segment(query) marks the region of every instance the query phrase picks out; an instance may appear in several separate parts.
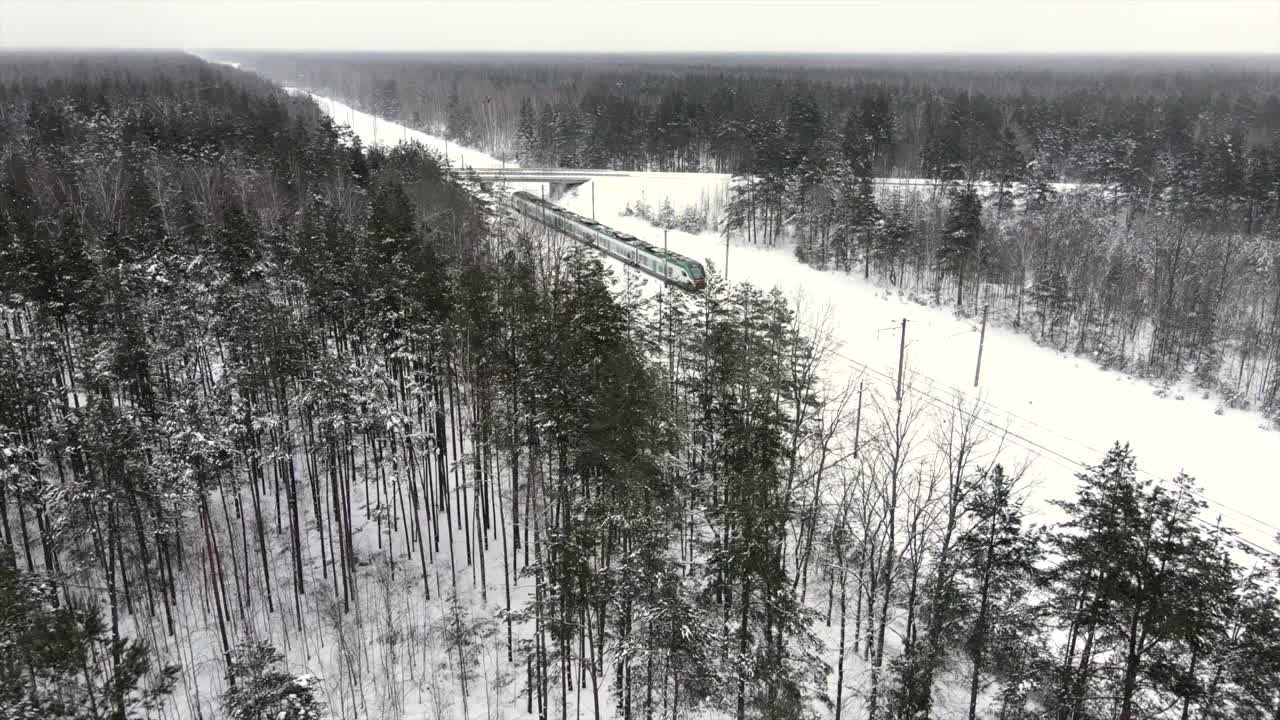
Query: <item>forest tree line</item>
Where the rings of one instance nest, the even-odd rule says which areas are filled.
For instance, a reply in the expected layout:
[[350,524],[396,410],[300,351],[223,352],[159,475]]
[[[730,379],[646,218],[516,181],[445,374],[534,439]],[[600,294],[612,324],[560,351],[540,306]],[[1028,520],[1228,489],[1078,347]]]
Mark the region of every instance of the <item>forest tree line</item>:
[[240,718],[560,717],[681,718],[703,709],[733,718],[928,718],[956,697],[958,715],[1006,718],[1275,718],[1280,711],[1280,571],[1271,550],[1237,546],[1229,529],[1203,520],[1204,499],[1188,477],[1164,483],[1140,479],[1134,454],[1119,445],[1080,473],[1076,497],[1061,499],[1061,522],[1035,528],[1028,516],[1023,461],[983,419],[981,407],[871,380],[838,387],[827,379],[838,348],[803,309],[780,294],[712,278],[706,292],[645,299],[630,283],[617,294],[598,258],[494,212],[421,146],[367,149],[314,106],[249,75],[182,56],[140,55],[121,58],[34,56],[0,64],[0,302],[0,709],[17,718],[231,717]]
[[357,108],[526,165],[675,171],[754,172],[762,154],[791,155],[795,145],[819,145],[810,162],[836,161],[846,144],[861,145],[859,155],[874,176],[989,179],[1008,172],[1012,154],[1039,161],[1046,176],[1056,180],[1108,183],[1150,174],[1160,153],[1182,153],[1184,137],[1203,142],[1235,133],[1246,148],[1269,144],[1280,127],[1280,85],[1274,61],[1263,58],[1122,58],[810,57],[549,56],[280,53],[240,53],[227,57],[278,82],[344,100]]

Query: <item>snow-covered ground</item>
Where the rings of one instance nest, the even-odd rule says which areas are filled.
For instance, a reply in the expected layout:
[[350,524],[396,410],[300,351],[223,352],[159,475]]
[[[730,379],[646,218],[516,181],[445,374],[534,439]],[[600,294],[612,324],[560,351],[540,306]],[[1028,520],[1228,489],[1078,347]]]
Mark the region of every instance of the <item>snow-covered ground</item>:
[[[789,248],[764,248],[734,244],[729,248],[727,274],[731,280],[747,280],[761,287],[777,286],[815,311],[830,308],[830,325],[843,344],[841,352],[852,373],[867,371],[870,378],[888,384],[896,375],[901,319],[907,318],[906,362],[913,387],[945,403],[958,391],[968,395],[980,393],[988,409],[988,421],[1010,433],[1009,444],[1039,458],[1036,468],[1044,498],[1069,498],[1080,463],[1096,463],[1113,442],[1131,443],[1145,475],[1168,479],[1181,471],[1197,478],[1211,504],[1207,511],[1262,547],[1275,549],[1274,537],[1280,530],[1280,489],[1275,464],[1280,455],[1280,437],[1258,413],[1228,409],[1216,415],[1220,402],[1189,387],[1175,387],[1162,399],[1152,383],[1100,367],[1087,358],[1056,352],[1009,328],[987,327],[979,388],[972,387],[980,337],[977,319],[957,318],[950,308],[927,307],[854,275],[814,269],[797,261]],[[640,219],[618,215],[633,196],[633,189],[611,190],[612,179],[598,179],[595,198],[597,220],[660,244],[663,232]],[[669,231],[666,240],[671,250],[724,267],[726,245],[721,237]],[[589,184],[560,201],[579,214],[590,211]],[[672,196],[674,204],[696,202],[702,184],[691,178],[684,197]],[[663,183],[664,192],[675,192],[673,184]],[[627,182],[641,184],[644,178],[632,176]]]
[[[1074,494],[1074,475],[1084,463],[1095,464],[1114,441],[1132,444],[1144,475],[1166,479],[1182,471],[1198,479],[1208,503],[1207,522],[1221,515],[1223,523],[1257,546],[1275,551],[1280,527],[1280,485],[1275,464],[1280,455],[1280,437],[1258,413],[1228,409],[1217,415],[1218,401],[1189,387],[1175,387],[1163,398],[1150,382],[1100,368],[1088,359],[1053,351],[1010,329],[990,325],[986,333],[980,388],[972,387],[979,337],[976,320],[955,317],[950,308],[927,307],[854,275],[817,270],[798,262],[788,248],[763,248],[733,244],[728,251],[728,278],[781,289],[816,314],[829,310],[828,324],[841,342],[841,361],[851,374],[865,374],[867,382],[891,383],[897,371],[900,320],[907,319],[906,356],[911,388],[939,404],[950,402],[956,393],[983,398],[992,432],[1004,432],[1007,451],[1035,459],[1036,500],[1065,499]],[[707,193],[723,192],[728,176],[691,173],[636,173],[625,176],[596,178],[559,200],[565,207],[660,245],[663,233],[640,218],[621,216],[623,209],[643,196],[653,205],[668,197],[675,208],[699,204]],[[410,138],[448,155],[454,165],[497,168],[500,160],[363,113],[330,99],[313,95],[319,105],[350,126],[367,143],[393,143]],[[671,230],[666,238],[670,249],[724,268],[725,242],[714,234],[693,235]]]
[[[445,156],[454,167],[497,168],[505,165],[502,161],[475,150],[463,148],[442,138],[426,134],[357,110],[339,101],[313,94],[294,88],[285,88],[290,93],[309,95],[325,111],[338,122],[348,125],[364,144],[394,144],[404,141],[416,141]],[[517,167],[512,163],[507,163],[512,167]]]

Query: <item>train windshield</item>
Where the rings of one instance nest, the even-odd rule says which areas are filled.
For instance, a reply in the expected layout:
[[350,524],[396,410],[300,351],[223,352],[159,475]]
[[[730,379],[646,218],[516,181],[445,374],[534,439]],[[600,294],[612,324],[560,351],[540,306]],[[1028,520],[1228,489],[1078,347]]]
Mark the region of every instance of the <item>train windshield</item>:
[[689,263],[688,267],[690,276],[692,280],[700,280],[704,278],[704,274],[702,266],[696,263]]

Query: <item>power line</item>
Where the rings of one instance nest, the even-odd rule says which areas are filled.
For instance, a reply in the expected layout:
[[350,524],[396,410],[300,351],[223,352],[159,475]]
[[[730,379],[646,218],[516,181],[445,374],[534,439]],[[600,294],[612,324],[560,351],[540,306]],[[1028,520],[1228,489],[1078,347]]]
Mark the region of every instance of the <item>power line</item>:
[[[983,399],[983,404],[1011,418],[1073,443],[1089,451],[1101,454],[1100,450],[1055,429],[1043,425],[987,400]],[[1197,496],[1209,503],[1249,520],[1264,528],[1280,533],[1280,527],[1252,516],[1245,512],[1209,497],[1202,492],[1196,491]],[[889,379],[888,375],[833,349],[832,353],[848,362],[876,373],[882,377]],[[924,378],[933,386],[947,386],[943,382],[915,369],[909,369],[913,376]],[[1039,447],[1076,465],[1089,467],[1088,463],[1081,463],[1057,451],[1035,443]],[[1167,479],[1138,466],[1137,471],[1161,482],[1168,482]],[[940,338],[929,338],[913,342],[932,342],[971,332],[970,329]],[[1023,436],[1016,435],[1028,442],[1035,442]],[[809,330],[818,331],[816,327],[809,325]],[[896,327],[879,329],[877,333],[887,329],[896,329]],[[991,425],[990,421],[983,418],[984,422]]]
[[[1001,427],[975,409],[973,417],[1000,433],[1013,439],[1016,444],[1039,459],[1055,458],[1057,464],[1067,463],[1068,469],[1088,469],[1093,467],[1088,463],[1077,460],[1006,427]],[[1189,488],[1190,493],[1207,503],[1212,504],[1240,517],[1245,518],[1261,526],[1280,532],[1280,528],[1253,517],[1248,514],[1213,499],[1197,489]],[[887,373],[846,355],[838,350],[830,350],[831,354],[858,368],[877,376],[890,387],[895,387],[896,379]],[[906,390],[916,392],[932,401],[934,405],[949,406],[953,405],[913,383],[906,384]],[[1280,552],[1262,547],[1256,543],[1237,534],[1236,540],[1265,555],[1280,557]],[[984,400],[984,404],[1037,427],[1041,426]],[[1168,484],[1169,480],[1134,465],[1135,469],[1158,482]],[[943,385],[935,379],[924,373],[912,370],[913,376],[923,378],[933,385]],[[1196,521],[1212,529],[1218,528],[1197,515]],[[797,321],[811,330],[818,330],[804,321]],[[1097,451],[1084,443],[1072,440],[1087,449]]]

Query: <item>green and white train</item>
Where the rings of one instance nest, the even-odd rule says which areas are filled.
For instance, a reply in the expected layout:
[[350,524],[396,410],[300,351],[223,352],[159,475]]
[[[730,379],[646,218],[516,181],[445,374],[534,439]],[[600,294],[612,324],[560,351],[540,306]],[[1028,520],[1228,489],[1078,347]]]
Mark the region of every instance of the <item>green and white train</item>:
[[518,213],[617,258],[669,283],[693,290],[704,288],[706,282],[704,269],[700,263],[680,254],[666,251],[631,235],[611,228],[526,192],[520,191],[510,195],[510,206]]

